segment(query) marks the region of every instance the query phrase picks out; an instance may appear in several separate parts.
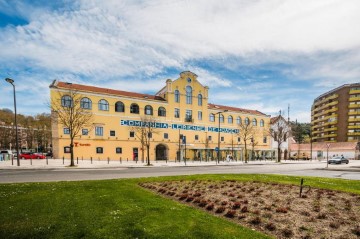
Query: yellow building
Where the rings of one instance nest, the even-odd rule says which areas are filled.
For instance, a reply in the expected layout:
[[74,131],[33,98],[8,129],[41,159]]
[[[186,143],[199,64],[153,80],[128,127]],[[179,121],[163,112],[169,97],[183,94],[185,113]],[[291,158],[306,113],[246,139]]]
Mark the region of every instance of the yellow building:
[[[253,125],[257,128],[253,141],[255,145],[251,146],[250,139],[247,143],[249,151],[253,152],[256,157],[271,157],[270,139],[267,134],[271,117],[258,111],[212,104],[208,102],[209,96],[209,88],[201,84],[197,79],[197,75],[189,71],[181,72],[179,79],[174,80],[166,79],[166,85],[155,95],[142,94],[55,81],[50,85],[51,100],[66,103],[69,97],[66,93],[73,89],[82,96],[81,106],[93,113],[93,119],[92,127],[84,128],[74,143],[74,153],[75,157],[87,159],[91,157],[95,159],[126,160],[141,160],[143,148],[133,127],[139,127],[147,116],[155,121],[156,132],[151,136],[150,155],[150,160],[173,160],[186,158],[190,160],[213,160],[217,158],[217,148],[220,148],[220,155],[221,159],[228,157],[239,160],[244,158],[244,142],[238,134],[239,130],[238,124],[243,121]],[[53,133],[53,153],[56,158],[70,158],[69,147],[70,141],[67,129],[53,121],[52,127]],[[184,136],[180,141],[180,135]]]

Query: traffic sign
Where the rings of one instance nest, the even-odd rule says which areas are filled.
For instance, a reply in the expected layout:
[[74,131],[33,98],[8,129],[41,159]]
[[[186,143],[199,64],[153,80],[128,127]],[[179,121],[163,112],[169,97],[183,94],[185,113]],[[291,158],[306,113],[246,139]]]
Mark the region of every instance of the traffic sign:
[[215,147],[215,151],[218,152],[219,150],[219,148],[217,147]]

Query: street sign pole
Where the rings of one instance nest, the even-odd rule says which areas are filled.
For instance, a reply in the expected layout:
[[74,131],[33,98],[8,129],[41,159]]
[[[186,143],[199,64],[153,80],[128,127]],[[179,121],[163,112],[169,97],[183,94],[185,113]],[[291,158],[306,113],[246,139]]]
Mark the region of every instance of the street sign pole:
[[328,163],[329,165],[328,160],[328,155],[330,144],[331,143],[328,143],[326,144],[327,148],[327,166],[326,166],[328,169]]

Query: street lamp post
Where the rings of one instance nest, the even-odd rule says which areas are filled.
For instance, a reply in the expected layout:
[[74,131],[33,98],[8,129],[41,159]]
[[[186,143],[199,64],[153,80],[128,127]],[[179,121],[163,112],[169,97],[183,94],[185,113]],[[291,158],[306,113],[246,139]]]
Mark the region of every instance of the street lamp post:
[[225,111],[216,112],[218,113],[215,113],[219,115],[218,120],[218,150],[217,159],[217,163],[220,163],[220,119],[221,113],[227,112],[229,110],[223,110]]
[[15,89],[14,80],[9,78],[6,78],[5,81],[9,83],[13,86],[14,105],[15,116],[15,120],[16,136],[16,148],[17,162],[17,166],[20,166],[19,152],[18,137],[18,133],[17,118],[16,101],[16,96]]

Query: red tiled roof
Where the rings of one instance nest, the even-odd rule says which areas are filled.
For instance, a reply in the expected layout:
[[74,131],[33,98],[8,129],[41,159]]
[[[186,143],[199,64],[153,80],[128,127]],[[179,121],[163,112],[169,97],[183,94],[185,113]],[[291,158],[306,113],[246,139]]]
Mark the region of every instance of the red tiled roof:
[[162,97],[154,95],[151,95],[138,93],[123,91],[110,89],[84,85],[68,83],[64,82],[57,82],[57,84],[51,87],[70,89],[70,88],[75,90],[91,92],[98,93],[108,94],[120,96],[125,96],[135,98],[148,99],[162,101],[166,101]]
[[287,124],[287,121],[283,116],[279,115],[278,116],[270,118],[270,124],[273,124],[279,120],[280,118],[283,119],[283,122],[284,120]]
[[208,105],[208,109],[225,110],[246,113],[260,115],[265,116],[267,115],[261,112],[256,110],[252,110],[240,108],[227,106],[220,105],[214,104],[209,103]]
[[[312,150],[315,151],[317,150],[322,151],[327,149],[327,144],[330,144],[329,150],[355,150],[356,146],[357,146],[357,142],[336,142],[330,143],[324,142],[321,142],[317,143],[313,143],[312,146]],[[298,144],[294,143],[296,144],[291,144],[291,149],[292,151],[296,151],[300,149],[302,151],[309,151],[311,147],[310,143],[306,144]]]

